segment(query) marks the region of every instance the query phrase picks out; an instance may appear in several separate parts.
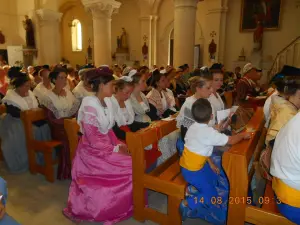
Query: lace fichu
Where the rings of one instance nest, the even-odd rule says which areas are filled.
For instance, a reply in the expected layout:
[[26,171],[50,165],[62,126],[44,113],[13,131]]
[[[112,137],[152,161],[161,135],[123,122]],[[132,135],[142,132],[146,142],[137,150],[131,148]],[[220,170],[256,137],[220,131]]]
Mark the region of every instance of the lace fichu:
[[15,90],[11,89],[10,91],[9,89],[6,95],[2,100],[2,104],[3,103],[14,106],[18,108],[23,111],[31,109],[38,108],[38,103],[33,93],[29,90],[28,95],[27,97],[22,97],[18,94],[17,94]]
[[188,97],[183,105],[180,110],[179,114],[176,119],[177,123],[177,127],[179,128],[182,126],[188,128],[195,122],[192,116],[191,109],[193,104],[196,100],[197,99],[193,96],[189,97]]
[[76,114],[80,105],[80,101],[75,98],[72,93],[68,90],[66,90],[67,94],[66,96],[58,96],[52,92],[51,92],[46,96],[42,96],[44,97],[40,99],[40,104],[44,106],[48,109],[53,112],[54,115],[57,119],[70,117]]
[[114,118],[112,108],[112,104],[109,98],[105,98],[104,100],[107,107],[108,108],[104,108],[101,104],[99,100],[96,96],[88,96],[90,97],[85,97],[82,102],[81,106],[78,112],[78,118],[77,120],[79,124],[81,133],[84,133],[84,130],[82,126],[82,123],[88,124],[98,128],[99,132],[103,134],[107,134],[110,129],[114,126]]

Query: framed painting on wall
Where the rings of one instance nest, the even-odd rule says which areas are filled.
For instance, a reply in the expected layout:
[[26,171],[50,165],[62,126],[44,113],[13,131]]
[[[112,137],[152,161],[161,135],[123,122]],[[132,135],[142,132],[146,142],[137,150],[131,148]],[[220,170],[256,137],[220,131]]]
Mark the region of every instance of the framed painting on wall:
[[282,4],[282,0],[242,0],[241,17],[240,27],[240,31],[244,32],[245,31],[254,31],[257,26],[257,22],[260,21],[262,22],[265,30],[274,30],[279,29],[280,25],[280,17]]

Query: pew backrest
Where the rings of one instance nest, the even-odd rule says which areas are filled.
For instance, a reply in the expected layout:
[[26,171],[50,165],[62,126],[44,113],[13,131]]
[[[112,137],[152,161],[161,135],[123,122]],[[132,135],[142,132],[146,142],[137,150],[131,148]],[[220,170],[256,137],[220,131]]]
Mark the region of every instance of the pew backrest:
[[68,139],[69,143],[70,151],[70,156],[71,162],[72,162],[75,156],[76,151],[78,143],[78,138],[79,126],[76,120],[77,119],[65,119],[64,122],[64,127],[67,134]]
[[42,120],[46,120],[47,118],[45,110],[41,108],[37,108],[39,109],[35,109],[24,111],[21,112],[21,119],[22,119],[25,131],[27,142],[33,141],[34,140],[33,129],[32,123],[38,121]]

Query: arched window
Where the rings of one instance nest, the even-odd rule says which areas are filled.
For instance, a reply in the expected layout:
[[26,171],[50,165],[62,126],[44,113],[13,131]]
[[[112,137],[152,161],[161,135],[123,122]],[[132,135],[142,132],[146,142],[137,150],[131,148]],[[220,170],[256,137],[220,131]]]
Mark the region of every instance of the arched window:
[[80,21],[78,19],[74,19],[72,22],[71,32],[72,38],[72,50],[75,51],[82,51],[82,27]]

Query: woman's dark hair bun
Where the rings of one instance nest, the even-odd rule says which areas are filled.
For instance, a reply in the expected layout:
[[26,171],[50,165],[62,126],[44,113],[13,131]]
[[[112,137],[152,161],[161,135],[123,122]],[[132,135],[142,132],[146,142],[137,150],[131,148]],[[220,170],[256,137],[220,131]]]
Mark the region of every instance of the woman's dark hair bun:
[[10,79],[11,80],[17,77],[19,77],[23,75],[22,71],[21,73],[21,68],[19,67],[11,67],[8,71],[8,76]]
[[11,67],[8,72],[8,77],[9,77],[11,81],[10,83],[16,88],[20,87],[21,86],[25,83],[30,80],[26,73],[22,73],[20,70],[22,69],[19,67]]

